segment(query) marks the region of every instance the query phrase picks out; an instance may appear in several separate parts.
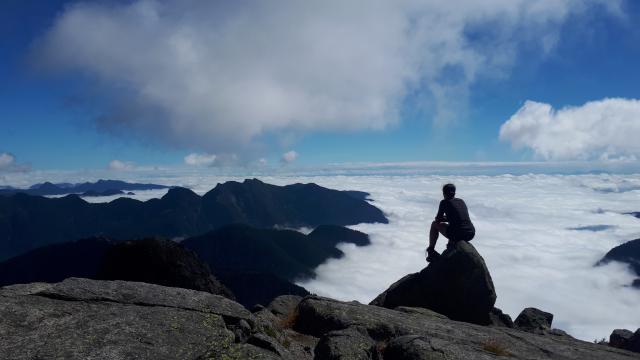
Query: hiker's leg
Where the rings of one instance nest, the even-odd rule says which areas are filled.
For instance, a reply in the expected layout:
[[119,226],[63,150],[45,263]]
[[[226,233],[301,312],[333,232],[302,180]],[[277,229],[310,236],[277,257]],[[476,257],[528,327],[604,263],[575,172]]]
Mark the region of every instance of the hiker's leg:
[[441,222],[433,221],[431,226],[429,240],[429,248],[434,249],[437,242],[439,235],[440,234],[445,235],[443,236],[447,237],[447,229],[449,224],[444,222]]
[[437,223],[437,228],[440,234],[441,234],[447,238],[448,239],[450,239],[450,235],[448,233],[449,223],[443,222],[439,223]]
[[429,249],[434,249],[439,235],[438,223],[434,220],[431,225],[429,237]]
[[434,261],[439,255],[435,250],[435,246],[440,233],[446,236],[447,233],[448,223],[433,221],[431,227],[429,237],[429,246],[427,249],[427,259],[426,257],[427,262]]

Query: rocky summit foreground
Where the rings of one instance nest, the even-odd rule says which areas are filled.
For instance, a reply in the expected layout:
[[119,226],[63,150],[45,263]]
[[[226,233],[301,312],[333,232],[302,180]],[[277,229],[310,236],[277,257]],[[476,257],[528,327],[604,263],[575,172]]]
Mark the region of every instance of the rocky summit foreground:
[[0,359],[306,359],[494,359],[501,357],[516,359],[605,359],[610,360],[637,359],[639,355],[620,349],[576,340],[566,335],[546,333],[539,335],[504,327],[490,327],[454,321],[427,309],[403,307],[391,309],[352,302],[343,302],[312,296],[305,297],[281,296],[266,307],[256,307],[252,313],[234,301],[205,292],[125,281],[103,281],[71,278],[56,284],[35,283],[0,287]]

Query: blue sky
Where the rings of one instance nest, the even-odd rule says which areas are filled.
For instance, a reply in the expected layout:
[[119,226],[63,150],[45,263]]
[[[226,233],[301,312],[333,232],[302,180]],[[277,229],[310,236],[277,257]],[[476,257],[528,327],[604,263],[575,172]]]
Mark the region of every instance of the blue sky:
[[[275,165],[286,151],[296,151],[295,164],[310,165],[345,162],[444,161],[504,161],[602,159],[601,154],[635,160],[638,149],[612,138],[610,145],[593,140],[570,151],[558,144],[548,145],[551,137],[536,127],[536,141],[515,126],[500,139],[500,127],[530,100],[549,105],[559,113],[566,106],[584,107],[585,103],[612,98],[639,99],[640,67],[640,3],[622,0],[619,12],[594,4],[574,11],[575,2],[567,0],[565,7],[528,15],[526,8],[503,24],[501,8],[479,19],[454,7],[446,9],[429,8],[424,11],[442,11],[463,26],[432,31],[430,15],[423,16],[427,36],[405,36],[406,30],[398,31],[399,37],[380,40],[388,29],[369,28],[371,48],[349,55],[350,43],[330,36],[343,14],[348,22],[352,9],[337,7],[325,11],[289,10],[297,17],[319,26],[320,31],[310,31],[308,42],[323,44],[325,27],[330,45],[318,56],[307,56],[308,45],[299,47],[286,31],[264,30],[267,44],[276,41],[292,45],[284,49],[262,50],[259,54],[274,61],[270,63],[245,58],[263,44],[257,41],[236,52],[224,43],[212,45],[197,31],[218,31],[222,26],[206,23],[174,2],[147,2],[164,30],[137,44],[121,34],[109,39],[91,27],[85,33],[76,20],[96,16],[110,20],[138,39],[137,28],[128,9],[146,2],[132,1],[76,3],[65,1],[6,1],[0,7],[0,153],[12,154],[14,164],[30,164],[33,169],[65,169],[104,168],[114,159],[141,165],[182,166],[188,153],[215,154],[218,159],[239,159],[222,162],[253,163],[262,158]],[[192,69],[169,62],[176,53],[163,53],[164,46],[149,44],[155,58],[166,56],[169,60],[158,64],[161,72],[136,79],[141,69],[127,60],[133,58],[145,60],[142,45],[154,40],[163,45],[173,34],[166,28],[192,26],[188,44],[200,45],[202,58],[226,53],[231,59],[215,64],[224,71],[215,72],[198,60],[205,81],[205,94],[162,102],[167,96],[152,87],[175,83],[186,88],[175,90],[177,95],[192,90],[188,76]],[[624,133],[632,136],[640,119],[635,104],[604,104],[605,110],[597,114],[600,124],[611,118],[617,119],[630,129]],[[418,64],[404,80],[393,79],[404,75],[409,62],[396,67],[398,57],[383,58],[400,41],[419,43],[417,55],[407,50]],[[206,11],[228,12],[228,17],[249,18],[252,24],[273,21],[247,3],[232,9],[192,3]],[[358,72],[369,65],[362,54],[381,55],[379,70],[389,76],[371,82],[372,73]],[[246,81],[255,72],[269,83],[249,83],[251,96],[229,95],[224,91]],[[278,97],[252,113],[254,103],[263,99],[262,87],[290,90],[284,100]],[[229,36],[232,41],[250,42],[262,28],[248,26]],[[324,84],[322,72],[334,70],[335,53],[355,61],[338,63],[335,73],[327,74],[332,84]],[[432,38],[440,38],[450,50],[434,58]],[[280,63],[289,61],[310,64],[284,75]],[[419,9],[398,9],[398,17],[420,18]],[[445,42],[455,32],[464,42],[461,50]],[[360,33],[349,28],[343,31],[361,45]],[[549,118],[581,126],[568,115]],[[218,96],[224,97],[218,105],[200,104]],[[378,14],[353,12],[356,19]],[[289,59],[291,49],[300,52],[299,59]],[[603,124],[577,131],[597,132]],[[513,122],[530,119],[528,110]],[[136,54],[121,54],[120,49],[135,49]],[[376,105],[381,98],[388,105],[382,110]],[[113,55],[113,69],[103,69]],[[226,76],[217,88],[218,76]],[[325,106],[318,111],[313,107],[319,103]],[[66,26],[77,32],[69,36]],[[474,63],[474,57],[489,59]],[[146,96],[151,87],[153,99]],[[519,141],[520,149],[511,149]],[[629,105],[629,110],[616,110]]]

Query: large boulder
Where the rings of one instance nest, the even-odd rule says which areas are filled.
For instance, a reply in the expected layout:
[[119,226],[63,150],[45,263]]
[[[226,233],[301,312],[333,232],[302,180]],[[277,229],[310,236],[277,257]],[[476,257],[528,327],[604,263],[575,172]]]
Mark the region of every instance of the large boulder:
[[640,354],[640,329],[637,329],[633,336],[630,338],[627,344],[626,349],[634,352],[639,352]]
[[640,353],[640,328],[634,333],[628,330],[622,329],[617,329],[613,331],[610,337],[609,345],[614,347]]
[[553,314],[531,307],[524,309],[518,316],[511,326],[519,330],[539,335],[547,335],[561,337],[571,337],[569,334],[562,330],[551,327],[553,320]]
[[615,329],[611,334],[609,340],[609,345],[614,347],[621,348],[625,348],[629,340],[633,337],[634,333],[631,331],[624,329]]
[[464,241],[460,241],[449,247],[434,261],[421,271],[404,277],[392,285],[388,289],[373,300],[370,304],[390,308],[401,306],[420,307],[428,308],[446,316],[451,319],[485,325],[492,323],[489,315],[492,310],[496,300],[495,289],[489,272],[483,259],[472,245]]
[[549,313],[533,307],[530,307],[525,309],[519,314],[514,323],[517,328],[524,331],[540,334],[542,334],[552,329],[551,328],[553,318],[553,314]]

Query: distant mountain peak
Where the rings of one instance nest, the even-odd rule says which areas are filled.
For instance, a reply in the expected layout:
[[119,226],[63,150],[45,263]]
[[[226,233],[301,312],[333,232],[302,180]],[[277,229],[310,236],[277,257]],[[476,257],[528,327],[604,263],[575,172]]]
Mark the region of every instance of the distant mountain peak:
[[169,188],[168,192],[162,197],[170,196],[181,195],[200,196],[192,190],[188,188],[182,187],[176,187]]
[[47,190],[51,189],[58,190],[61,188],[56,185],[50,182],[45,182],[36,187],[36,189],[41,190]]
[[192,190],[187,188],[181,187],[172,187],[168,191],[161,199],[165,201],[169,200],[168,201],[184,199],[200,199],[200,196]]

